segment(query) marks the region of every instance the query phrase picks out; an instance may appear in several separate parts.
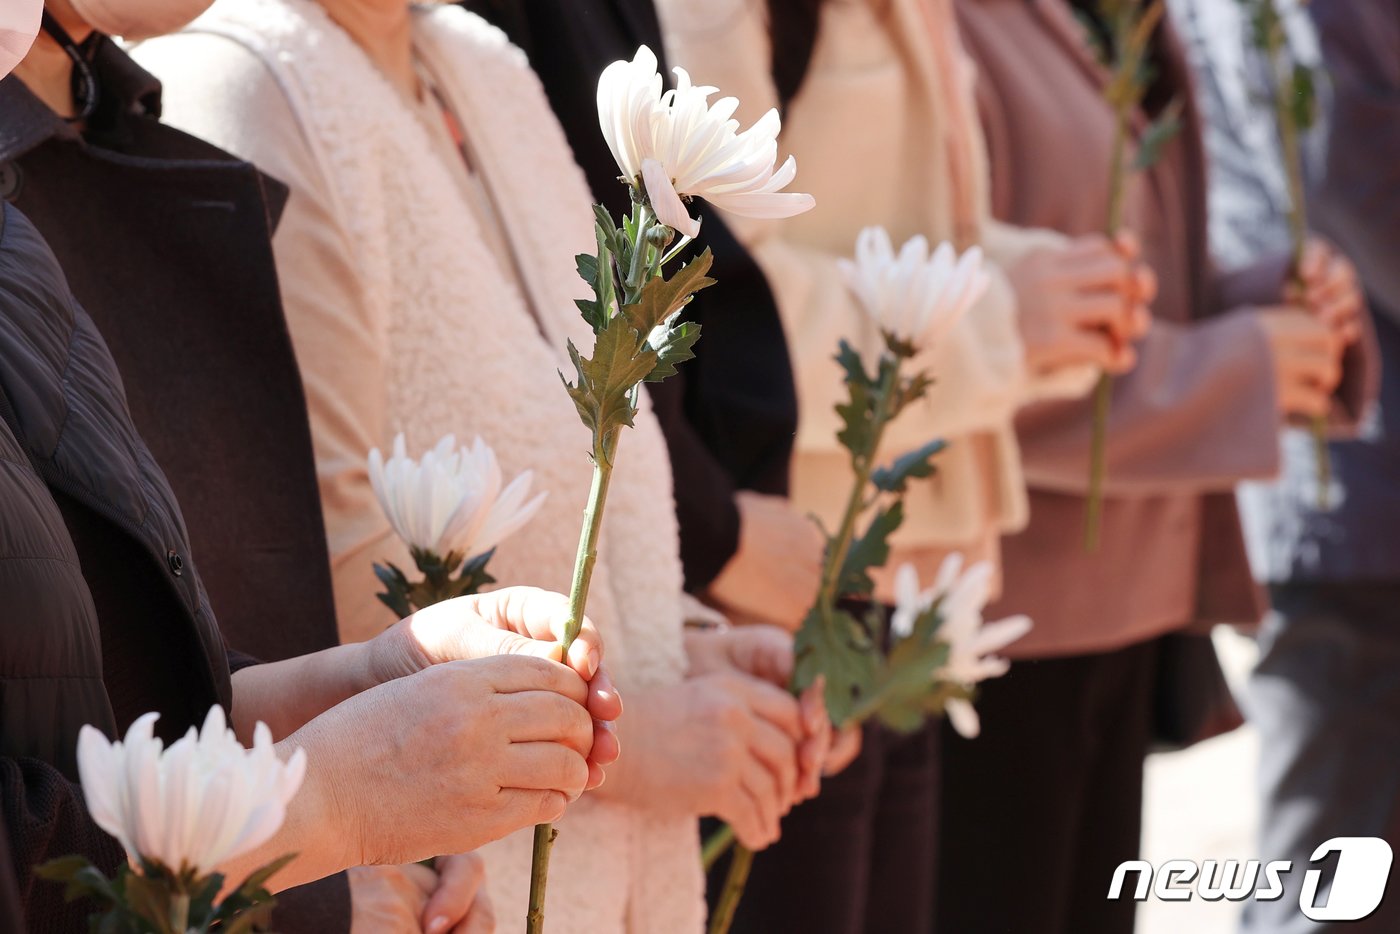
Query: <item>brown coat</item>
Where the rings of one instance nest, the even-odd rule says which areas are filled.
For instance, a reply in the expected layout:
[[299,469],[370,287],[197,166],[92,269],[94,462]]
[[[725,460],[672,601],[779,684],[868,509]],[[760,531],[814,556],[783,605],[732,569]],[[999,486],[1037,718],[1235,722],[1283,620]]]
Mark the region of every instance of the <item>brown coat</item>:
[[[1126,225],[1138,233],[1161,284],[1152,334],[1142,343],[1138,368],[1115,382],[1107,461],[1108,476],[1101,551],[1089,556],[1081,546],[1091,405],[1084,401],[1046,403],[1023,411],[1017,422],[1031,495],[1032,517],[1028,531],[1005,541],[1005,592],[997,611],[1031,613],[1037,628],[1012,649],[1023,658],[1112,650],[1193,623],[1255,621],[1264,607],[1249,570],[1233,494],[1237,481],[1275,474],[1279,460],[1272,362],[1265,337],[1249,305],[1277,301],[1282,281],[1281,262],[1227,279],[1216,276],[1207,259],[1205,174],[1200,127],[1183,55],[1172,33],[1162,31],[1156,49],[1160,98],[1176,95],[1183,103],[1183,128],[1154,168],[1134,178],[1126,204]],[[959,21],[967,48],[979,66],[979,100],[988,137],[994,215],[1017,225],[1048,227],[1073,235],[1103,230],[1113,115],[1101,96],[1107,75],[1093,58],[1066,0],[958,0]],[[1338,395],[1337,420],[1352,420],[1362,405],[1366,366],[1354,366]],[[1140,134],[1148,119],[1139,113],[1135,128]]]

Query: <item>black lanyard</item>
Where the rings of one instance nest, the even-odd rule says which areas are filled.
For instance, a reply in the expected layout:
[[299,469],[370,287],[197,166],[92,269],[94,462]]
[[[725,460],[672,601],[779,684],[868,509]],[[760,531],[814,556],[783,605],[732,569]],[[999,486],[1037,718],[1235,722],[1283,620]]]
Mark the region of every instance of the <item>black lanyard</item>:
[[64,119],[71,123],[85,122],[96,112],[99,96],[99,86],[95,72],[87,54],[45,8],[42,14],[42,27],[59,45],[75,66],[72,75],[72,91],[79,113]]

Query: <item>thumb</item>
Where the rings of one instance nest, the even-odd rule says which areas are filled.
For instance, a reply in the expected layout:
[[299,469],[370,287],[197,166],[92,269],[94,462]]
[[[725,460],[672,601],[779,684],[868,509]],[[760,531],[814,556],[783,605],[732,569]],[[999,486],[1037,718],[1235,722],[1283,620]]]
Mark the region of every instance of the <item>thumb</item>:
[[471,627],[464,635],[467,658],[481,658],[506,655],[527,655],[559,662],[563,660],[562,644],[555,642],[549,642],[528,638],[513,632],[488,626]]

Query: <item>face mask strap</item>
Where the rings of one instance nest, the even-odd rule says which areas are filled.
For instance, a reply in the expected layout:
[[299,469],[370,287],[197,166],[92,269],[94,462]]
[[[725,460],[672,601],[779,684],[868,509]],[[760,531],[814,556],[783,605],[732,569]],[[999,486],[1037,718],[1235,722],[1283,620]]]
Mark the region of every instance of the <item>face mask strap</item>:
[[88,56],[56,19],[45,9],[42,14],[41,27],[62,49],[72,62],[74,67],[72,82],[73,95],[78,105],[78,114],[64,119],[73,123],[88,121],[96,111],[99,95],[99,87],[96,75]]

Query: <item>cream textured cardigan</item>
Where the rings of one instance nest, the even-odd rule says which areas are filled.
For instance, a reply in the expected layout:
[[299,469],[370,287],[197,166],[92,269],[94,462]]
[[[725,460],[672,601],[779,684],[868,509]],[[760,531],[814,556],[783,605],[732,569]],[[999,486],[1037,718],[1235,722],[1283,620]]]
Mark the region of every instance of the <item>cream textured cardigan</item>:
[[[887,227],[897,244],[916,234],[966,245],[980,241],[992,262],[992,287],[948,339],[921,359],[937,380],[928,400],[891,425],[884,454],[896,455],[940,436],[953,442],[937,459],[938,475],[912,486],[892,565],[914,557],[926,578],[938,553],[954,546],[994,556],[996,535],[1021,529],[1027,521],[1027,500],[1012,418],[1018,407],[1036,398],[1084,394],[1096,375],[1083,366],[1048,376],[1026,373],[1013,291],[1000,270],[1031,249],[1063,242],[1055,233],[1014,229],[989,220],[985,158],[972,90],[971,67],[955,38],[936,44],[934,31],[956,29],[945,0],[887,0],[879,11],[863,0],[824,3],[821,26],[805,83],[785,112],[780,149],[798,158],[796,189],[813,193],[818,207],[805,215],[781,221],[732,220],[735,229],[751,248],[775,289],[792,353],[801,409],[793,483],[796,506],[819,515],[833,528],[850,482],[849,460],[836,441],[842,386],[833,357],[841,337],[872,354],[880,338],[843,286],[835,260],[852,252],[859,229],[876,223]],[[696,81],[740,98],[739,120],[746,126],[779,101],[771,77],[771,46],[763,0],[658,0],[670,61],[689,70]],[[970,158],[964,191],[956,186],[948,139],[956,134]],[[959,204],[972,222],[958,223]]]
[[[165,119],[249,159],[290,186],[292,194],[274,241],[286,311],[305,381],[330,543],[340,625],[345,638],[367,638],[393,619],[377,601],[371,562],[386,559],[413,566],[374,501],[365,470],[366,451],[405,431],[411,450],[422,450],[447,431],[487,439],[509,475],[530,468],[550,498],[531,524],[501,547],[491,567],[498,580],[567,591],[590,471],[587,436],[559,379],[566,335],[585,347],[590,338],[571,301],[587,291],[574,272],[573,254],[594,249],[588,190],[532,71],[501,33],[457,7],[441,6],[415,12],[414,43],[466,128],[479,170],[505,218],[506,235],[528,273],[528,298],[495,258],[429,132],[352,40],[309,0],[221,0],[186,33],[146,43],[135,54],[165,82]],[[548,913],[554,934],[696,932],[703,926],[704,905],[695,820],[588,795],[563,819],[552,861]],[[683,678],[681,577],[669,462],[660,429],[648,409],[623,438],[588,610],[606,635],[609,666],[624,688],[666,686]],[[486,848],[490,891],[504,926],[525,914],[532,833],[526,830]]]

